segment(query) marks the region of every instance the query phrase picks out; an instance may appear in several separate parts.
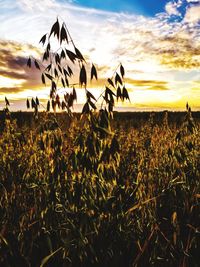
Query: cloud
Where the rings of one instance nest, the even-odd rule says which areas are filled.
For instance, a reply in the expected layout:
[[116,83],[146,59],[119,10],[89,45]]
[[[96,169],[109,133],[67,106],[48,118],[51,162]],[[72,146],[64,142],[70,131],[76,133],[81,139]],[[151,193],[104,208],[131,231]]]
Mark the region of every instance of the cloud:
[[25,90],[26,89],[24,89],[20,87],[0,87],[0,94],[3,95],[12,94],[16,94]]
[[20,8],[28,11],[34,11],[36,9],[40,11],[45,11],[45,9],[50,8],[48,9],[52,8],[55,8],[57,6],[56,1],[52,0],[43,0],[42,2],[38,1],[26,0],[18,0],[16,1]]
[[[189,96],[190,88],[188,84],[183,88],[178,87],[176,81],[177,77],[181,77],[183,81],[186,73],[191,73],[191,80],[193,70],[199,71],[200,65],[200,29],[197,24],[199,15],[198,2],[196,1],[187,0],[188,4],[186,6],[186,0],[170,1],[167,4],[163,12],[153,17],[147,17],[133,14],[129,14],[110,12],[82,7],[76,2],[52,0],[38,1],[27,0],[7,1],[0,1],[0,11],[3,7],[4,12],[0,13],[0,36],[5,40],[0,42],[0,56],[1,76],[22,79],[21,87],[16,90],[22,90],[26,89],[37,90],[41,87],[40,72],[34,68],[30,70],[26,68],[25,63],[29,55],[40,56],[40,50],[35,47],[41,47],[38,43],[43,34],[49,31],[57,16],[62,23],[63,19],[67,25],[75,43],[88,60],[89,63],[94,62],[99,70],[98,75],[100,78],[98,82],[93,82],[89,87],[99,87],[103,86],[105,80],[104,78],[111,77],[118,64],[122,62],[126,70],[125,80],[132,86],[143,88],[141,100],[145,94],[145,90],[148,91],[147,100],[154,96],[151,91],[162,91],[162,98],[170,91]],[[24,45],[28,42],[33,45]],[[13,42],[7,40],[13,40]]]
[[127,83],[132,85],[135,86],[147,87],[152,88],[152,87],[159,88],[160,85],[161,91],[165,86],[165,90],[167,88],[167,84],[169,84],[165,81],[155,80],[137,80],[129,78],[126,78],[126,81]]
[[166,12],[170,15],[173,15],[180,16],[181,14],[178,10],[179,5],[175,2],[168,2],[165,7]]
[[1,65],[0,74],[0,93],[5,92],[5,87],[7,93],[24,91],[29,88],[37,88],[40,80],[40,73],[34,68],[28,69],[26,65],[28,57],[24,51],[32,51],[32,53],[38,55],[38,49],[33,47],[32,45],[25,45],[15,42],[0,40],[0,67]]
[[166,86],[162,85],[156,85],[152,86],[146,89],[151,90],[165,91],[170,89]]
[[187,0],[188,3],[200,3],[200,0]]
[[192,23],[195,24],[199,22],[200,22],[200,5],[195,5],[190,7],[189,7],[186,12],[184,19],[184,22],[188,23]]
[[159,41],[160,47],[157,47],[154,52],[158,53],[160,60],[161,63],[168,66],[173,69],[199,69],[200,67],[200,44],[195,43],[195,41],[191,43],[191,38],[189,34],[185,32],[185,36],[182,36],[181,32],[178,33],[171,37],[165,37],[160,39]]
[[9,77],[7,78],[11,77],[12,78],[22,80],[20,79],[24,80],[28,78],[28,75],[24,73],[20,73],[12,71],[0,70],[0,76]]
[[[104,65],[111,66],[117,64],[117,61],[122,61],[129,64],[129,61],[144,61],[147,57],[170,68],[189,68],[198,67],[195,56],[192,54],[193,48],[199,41],[198,37],[200,32],[200,28],[194,28],[188,27],[186,21],[192,18],[196,20],[198,13],[195,7],[188,8],[183,22],[171,20],[174,15],[181,16],[179,9],[183,4],[183,0],[175,1],[169,1],[166,5],[166,12],[158,15],[152,18],[131,14],[117,13],[82,7],[76,4],[65,1],[48,0],[37,2],[30,0],[19,0],[15,2],[18,9],[17,15],[8,19],[4,27],[3,35],[10,39],[13,37],[20,40],[25,36],[29,36],[28,40],[36,45],[43,33],[47,32],[59,13],[59,18],[67,18],[66,22],[72,35],[75,39],[75,43],[79,44],[81,49],[92,61],[96,62],[99,66]],[[192,45],[183,48],[181,41],[183,40],[182,35],[185,35],[185,40],[190,43],[193,38]],[[175,37],[179,45],[176,46],[175,56],[174,54],[174,41]],[[184,58],[187,58],[189,63],[185,65]],[[29,33],[31,28],[34,32],[34,35]],[[165,60],[166,56],[170,56],[168,60]],[[194,9],[196,15],[192,16]],[[174,62],[174,56],[178,59]],[[43,11],[48,9],[48,13]],[[137,71],[142,71],[138,67]],[[16,28],[21,30],[17,32]]]

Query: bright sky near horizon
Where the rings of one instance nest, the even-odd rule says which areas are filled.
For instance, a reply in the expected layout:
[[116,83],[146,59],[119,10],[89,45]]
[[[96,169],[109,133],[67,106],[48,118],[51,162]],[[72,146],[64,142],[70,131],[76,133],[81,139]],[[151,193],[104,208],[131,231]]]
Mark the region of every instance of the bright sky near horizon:
[[[37,96],[45,102],[49,94],[49,88],[42,85],[39,71],[34,69],[29,70],[26,66],[26,62],[29,55],[38,56],[42,47],[39,41],[44,34],[49,31],[58,16],[65,21],[77,46],[88,59],[88,62],[95,62],[99,71],[99,83],[90,85],[90,90],[94,90],[96,95],[100,94],[104,82],[103,78],[109,78],[120,61],[126,69],[126,83],[132,103],[118,104],[118,110],[143,110],[184,109],[187,100],[194,110],[200,110],[200,0],[104,0],[45,0],[41,1],[29,0],[0,0],[0,110],[4,105],[5,94],[12,104],[11,110],[25,109],[25,98],[33,96]],[[83,102],[82,90],[80,88],[78,95],[78,105]]]

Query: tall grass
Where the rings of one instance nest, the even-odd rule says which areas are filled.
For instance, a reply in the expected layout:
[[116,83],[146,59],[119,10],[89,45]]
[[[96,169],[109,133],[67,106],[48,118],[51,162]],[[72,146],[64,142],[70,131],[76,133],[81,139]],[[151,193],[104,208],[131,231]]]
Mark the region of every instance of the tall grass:
[[[200,246],[199,228],[200,216],[199,200],[200,196],[200,163],[199,150],[200,146],[199,125],[193,121],[189,110],[182,127],[169,126],[166,117],[161,125],[157,125],[152,117],[138,129],[131,126],[123,126],[122,120],[119,127],[108,131],[95,133],[92,129],[87,115],[81,120],[73,120],[67,132],[61,129],[55,119],[50,119],[48,114],[37,123],[37,127],[31,129],[18,127],[15,121],[6,118],[0,141],[0,266],[58,266],[159,266],[199,266],[199,259],[198,255]],[[93,114],[93,120],[99,119],[98,115]]]

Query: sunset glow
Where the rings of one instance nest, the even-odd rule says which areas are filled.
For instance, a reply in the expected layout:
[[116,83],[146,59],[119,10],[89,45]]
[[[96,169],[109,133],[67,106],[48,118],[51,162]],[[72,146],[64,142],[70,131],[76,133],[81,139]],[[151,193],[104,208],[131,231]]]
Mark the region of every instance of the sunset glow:
[[[27,58],[31,55],[39,59],[43,47],[39,42],[40,38],[48,31],[58,16],[60,20],[65,21],[75,42],[84,55],[89,65],[93,62],[97,66],[99,81],[88,85],[89,90],[92,90],[97,97],[102,92],[106,79],[110,77],[118,64],[122,63],[126,70],[125,81],[132,102],[118,103],[117,107],[121,110],[169,109],[176,110],[184,110],[186,102],[189,102],[193,110],[200,110],[200,1],[196,0],[155,1],[151,4],[146,0],[139,1],[135,0],[117,1],[48,0],[37,2],[33,0],[0,0],[0,109],[4,104],[4,96],[13,101],[12,110],[25,108],[24,102],[27,97],[38,96],[45,102],[49,95],[49,87],[42,85],[40,72],[36,69],[28,69],[26,65]],[[78,93],[78,105],[84,102],[84,93],[77,85]],[[78,76],[73,79],[78,81]]]

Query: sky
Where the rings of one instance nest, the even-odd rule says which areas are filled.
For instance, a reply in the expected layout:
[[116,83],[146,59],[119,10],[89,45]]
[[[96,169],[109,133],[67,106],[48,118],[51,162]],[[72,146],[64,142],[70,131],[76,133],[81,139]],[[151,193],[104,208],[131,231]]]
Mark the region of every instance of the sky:
[[[44,104],[49,96],[49,87],[42,84],[40,72],[36,69],[30,69],[26,67],[27,58],[31,55],[38,59],[41,57],[42,45],[38,42],[44,34],[48,32],[58,16],[60,22],[65,22],[76,45],[83,54],[87,60],[88,66],[93,62],[97,66],[99,81],[88,85],[89,89],[98,97],[103,90],[106,79],[112,76],[113,72],[121,62],[125,69],[125,81],[129,94],[131,102],[119,103],[115,106],[117,110],[184,110],[187,101],[194,110],[200,110],[200,0],[120,0],[45,0],[41,1],[29,0],[0,0],[0,109],[4,108],[4,101],[5,95],[10,101],[12,110],[24,110],[26,97],[39,97]],[[77,87],[78,95],[77,109],[84,101],[84,91]]]

